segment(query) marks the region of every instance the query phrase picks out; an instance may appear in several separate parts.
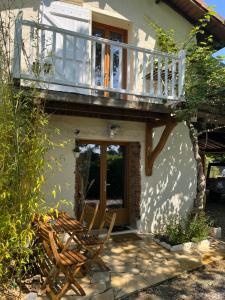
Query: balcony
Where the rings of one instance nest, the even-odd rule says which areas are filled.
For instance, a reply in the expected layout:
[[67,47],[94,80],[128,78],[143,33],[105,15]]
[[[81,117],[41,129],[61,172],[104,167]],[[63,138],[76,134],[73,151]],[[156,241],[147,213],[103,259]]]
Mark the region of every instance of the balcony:
[[28,86],[34,80],[37,86],[43,89],[53,90],[93,96],[110,97],[116,99],[130,100],[151,103],[158,103],[184,101],[185,51],[180,51],[178,55],[174,54],[163,53],[158,51],[137,47],[133,45],[82,34],[77,32],[65,30],[60,28],[37,23],[27,20],[23,20],[21,13],[16,20],[15,29],[15,43],[13,73],[14,78],[20,79],[21,84]]

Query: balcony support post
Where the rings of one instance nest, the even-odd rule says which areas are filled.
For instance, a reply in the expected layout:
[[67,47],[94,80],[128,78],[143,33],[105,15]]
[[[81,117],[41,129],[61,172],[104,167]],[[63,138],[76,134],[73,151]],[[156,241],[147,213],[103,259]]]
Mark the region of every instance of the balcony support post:
[[22,42],[22,29],[23,13],[24,12],[20,11],[17,16],[15,22],[15,26],[14,43],[14,47],[13,64],[13,68],[12,72],[13,74],[13,78],[19,79],[20,77],[21,60]]
[[185,60],[186,54],[184,50],[181,50],[179,53],[179,80],[178,95],[178,99],[182,101],[182,100],[184,97],[184,92],[185,76]]
[[[165,127],[159,141],[157,145],[153,149],[153,128],[158,127],[157,122],[155,123],[146,123],[146,131],[145,150],[145,172],[146,176],[151,176],[152,174],[154,162],[161,152],[166,144],[167,141],[171,133],[177,124],[175,121],[168,121],[165,125],[164,123]],[[159,125],[162,126],[164,125],[160,122]]]

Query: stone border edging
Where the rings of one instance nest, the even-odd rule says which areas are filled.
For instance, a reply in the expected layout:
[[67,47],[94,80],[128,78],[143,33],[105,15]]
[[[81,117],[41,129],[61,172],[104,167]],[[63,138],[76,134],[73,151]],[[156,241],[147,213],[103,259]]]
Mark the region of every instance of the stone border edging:
[[187,242],[185,243],[172,246],[169,244],[165,242],[160,241],[159,239],[153,238],[154,241],[158,244],[170,251],[172,252],[179,251],[184,251],[201,250],[208,250],[210,246],[211,242],[210,239],[206,239],[201,241],[197,243],[191,242]]

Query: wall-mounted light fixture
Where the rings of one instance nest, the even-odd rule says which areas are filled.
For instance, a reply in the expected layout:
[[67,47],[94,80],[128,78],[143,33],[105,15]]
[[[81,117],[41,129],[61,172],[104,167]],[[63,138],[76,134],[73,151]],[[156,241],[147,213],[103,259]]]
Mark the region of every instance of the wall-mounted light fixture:
[[119,125],[113,124],[111,124],[108,126],[108,130],[110,138],[111,138],[115,137],[118,133],[121,127]]
[[78,129],[76,129],[74,133],[75,135],[75,145],[72,151],[73,151],[73,152],[75,158],[79,158],[80,152],[78,141],[78,137],[80,133],[80,130]]

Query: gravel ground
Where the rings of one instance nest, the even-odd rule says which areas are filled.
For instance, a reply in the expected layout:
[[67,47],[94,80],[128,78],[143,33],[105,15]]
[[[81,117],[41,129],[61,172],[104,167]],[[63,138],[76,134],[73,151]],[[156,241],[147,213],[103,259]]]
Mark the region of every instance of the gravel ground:
[[148,289],[138,294],[134,294],[130,296],[122,299],[125,300],[187,300],[225,300],[225,260],[219,262],[211,264],[194,271],[184,274],[178,278],[166,281],[159,285]]

